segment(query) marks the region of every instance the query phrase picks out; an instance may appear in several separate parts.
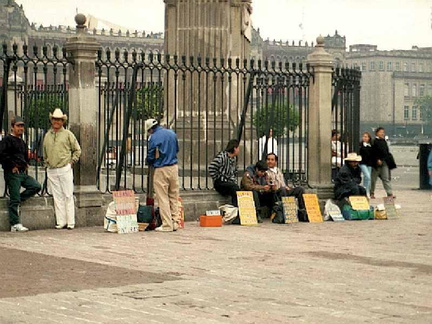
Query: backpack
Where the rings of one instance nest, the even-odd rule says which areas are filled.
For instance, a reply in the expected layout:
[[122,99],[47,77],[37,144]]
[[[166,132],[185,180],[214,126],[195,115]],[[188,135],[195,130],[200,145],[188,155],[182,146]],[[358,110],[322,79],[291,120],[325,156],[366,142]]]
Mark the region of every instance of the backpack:
[[283,207],[282,202],[279,201],[274,204],[271,217],[272,222],[274,223],[281,224],[285,224],[285,216]]

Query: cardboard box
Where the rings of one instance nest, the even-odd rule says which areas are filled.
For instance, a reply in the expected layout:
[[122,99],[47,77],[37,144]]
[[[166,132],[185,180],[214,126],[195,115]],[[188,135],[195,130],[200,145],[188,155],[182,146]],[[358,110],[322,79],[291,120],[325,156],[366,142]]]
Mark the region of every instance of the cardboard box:
[[200,226],[203,227],[221,227],[222,225],[222,216],[209,216],[204,215],[200,216]]

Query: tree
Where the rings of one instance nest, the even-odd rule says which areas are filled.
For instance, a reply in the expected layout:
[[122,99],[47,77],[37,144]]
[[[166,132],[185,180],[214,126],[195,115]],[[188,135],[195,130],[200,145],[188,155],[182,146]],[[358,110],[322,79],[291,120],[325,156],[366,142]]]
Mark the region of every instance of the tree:
[[295,109],[293,105],[289,105],[289,109],[286,104],[278,105],[274,107],[268,106],[261,108],[257,110],[254,116],[253,122],[257,132],[259,138],[264,134],[267,134],[270,128],[273,130],[273,137],[277,137],[281,136],[286,135],[288,131],[294,131],[299,125],[299,113],[297,109]]
[[432,96],[425,96],[418,98],[415,101],[415,105],[419,106],[420,111],[420,115],[421,119],[424,123],[428,125],[432,125]]
[[149,118],[161,119],[163,116],[163,89],[162,85],[155,83],[146,85],[136,91],[136,120],[145,120]]
[[49,114],[53,112],[57,108],[61,108],[63,112],[67,114],[66,108],[64,110],[66,98],[59,94],[50,94],[45,97],[41,96],[36,96],[29,94],[26,105],[23,112],[23,116],[26,121],[27,127],[31,128],[35,128],[47,130],[50,126],[49,118]]

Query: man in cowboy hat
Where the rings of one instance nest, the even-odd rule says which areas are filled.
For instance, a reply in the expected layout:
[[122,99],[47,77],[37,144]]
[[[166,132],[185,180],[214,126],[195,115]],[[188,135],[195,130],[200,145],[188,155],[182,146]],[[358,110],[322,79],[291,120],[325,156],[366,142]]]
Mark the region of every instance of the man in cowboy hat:
[[161,232],[170,232],[175,231],[179,228],[180,218],[178,207],[179,188],[178,173],[178,160],[177,155],[179,148],[177,136],[172,130],[166,129],[160,126],[157,120],[153,119],[149,119],[145,121],[145,130],[149,133],[150,137],[148,142],[147,163],[155,168],[154,175],[154,188],[156,196],[156,200],[158,204],[162,221],[162,225],[154,230]]
[[[24,122],[21,117],[17,116],[11,120],[11,134],[4,137],[0,144],[0,160],[4,170],[4,177],[9,193],[10,198],[8,206],[9,212],[9,219],[12,232],[24,232],[29,230],[21,224],[18,209],[20,203],[33,196],[41,190],[41,185],[33,178],[27,174],[28,165],[29,161],[27,144],[23,141],[22,137],[24,130]],[[25,187],[25,191],[20,192],[21,187]]]
[[359,163],[363,158],[356,153],[349,153],[347,157],[344,159],[345,163],[343,167],[339,171],[335,179],[334,184],[334,192],[336,200],[341,200],[350,196],[358,195],[362,196],[366,196],[366,189],[360,185],[361,181],[361,170],[359,167]]
[[61,229],[65,228],[72,229],[75,227],[75,210],[73,192],[73,172],[72,168],[73,164],[77,163],[81,154],[81,148],[76,138],[73,133],[63,127],[67,117],[58,107],[49,116],[52,126],[45,136],[43,146],[44,160],[47,167],[48,184],[53,196],[57,223],[56,228]]

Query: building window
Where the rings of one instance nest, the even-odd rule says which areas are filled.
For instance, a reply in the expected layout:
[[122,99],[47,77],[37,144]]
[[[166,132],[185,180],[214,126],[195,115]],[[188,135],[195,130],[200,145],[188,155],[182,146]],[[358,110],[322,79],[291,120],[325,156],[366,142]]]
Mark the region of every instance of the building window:
[[411,72],[416,72],[416,65],[417,64],[413,63],[411,65]]
[[393,69],[392,62],[387,62],[387,71],[392,71]]
[[417,106],[413,106],[412,109],[412,120],[417,120]]
[[366,71],[367,67],[367,66],[366,62],[363,62],[361,66],[361,71]]
[[409,120],[409,106],[404,106],[404,120]]
[[424,120],[423,117],[423,108],[421,105],[419,108],[420,118],[420,120],[424,121],[422,120]]
[[395,70],[398,71],[400,71],[400,62],[396,62],[396,66]]
[[424,68],[423,63],[420,63],[419,66],[419,72],[424,72]]
[[371,61],[373,62],[370,62],[370,71],[374,71],[375,69],[375,62]]
[[409,83],[405,83],[404,86],[404,95],[405,97],[409,97]]
[[385,62],[381,61],[379,63],[379,70],[382,71],[384,70],[384,63]]
[[412,95],[413,97],[417,97],[417,84],[413,84],[412,87]]
[[408,72],[409,70],[408,64],[406,61],[404,64],[404,72]]
[[419,96],[421,97],[425,96],[425,86],[424,84],[420,84],[419,89]]
[[431,96],[432,96],[432,84],[429,84],[428,87],[428,95]]

